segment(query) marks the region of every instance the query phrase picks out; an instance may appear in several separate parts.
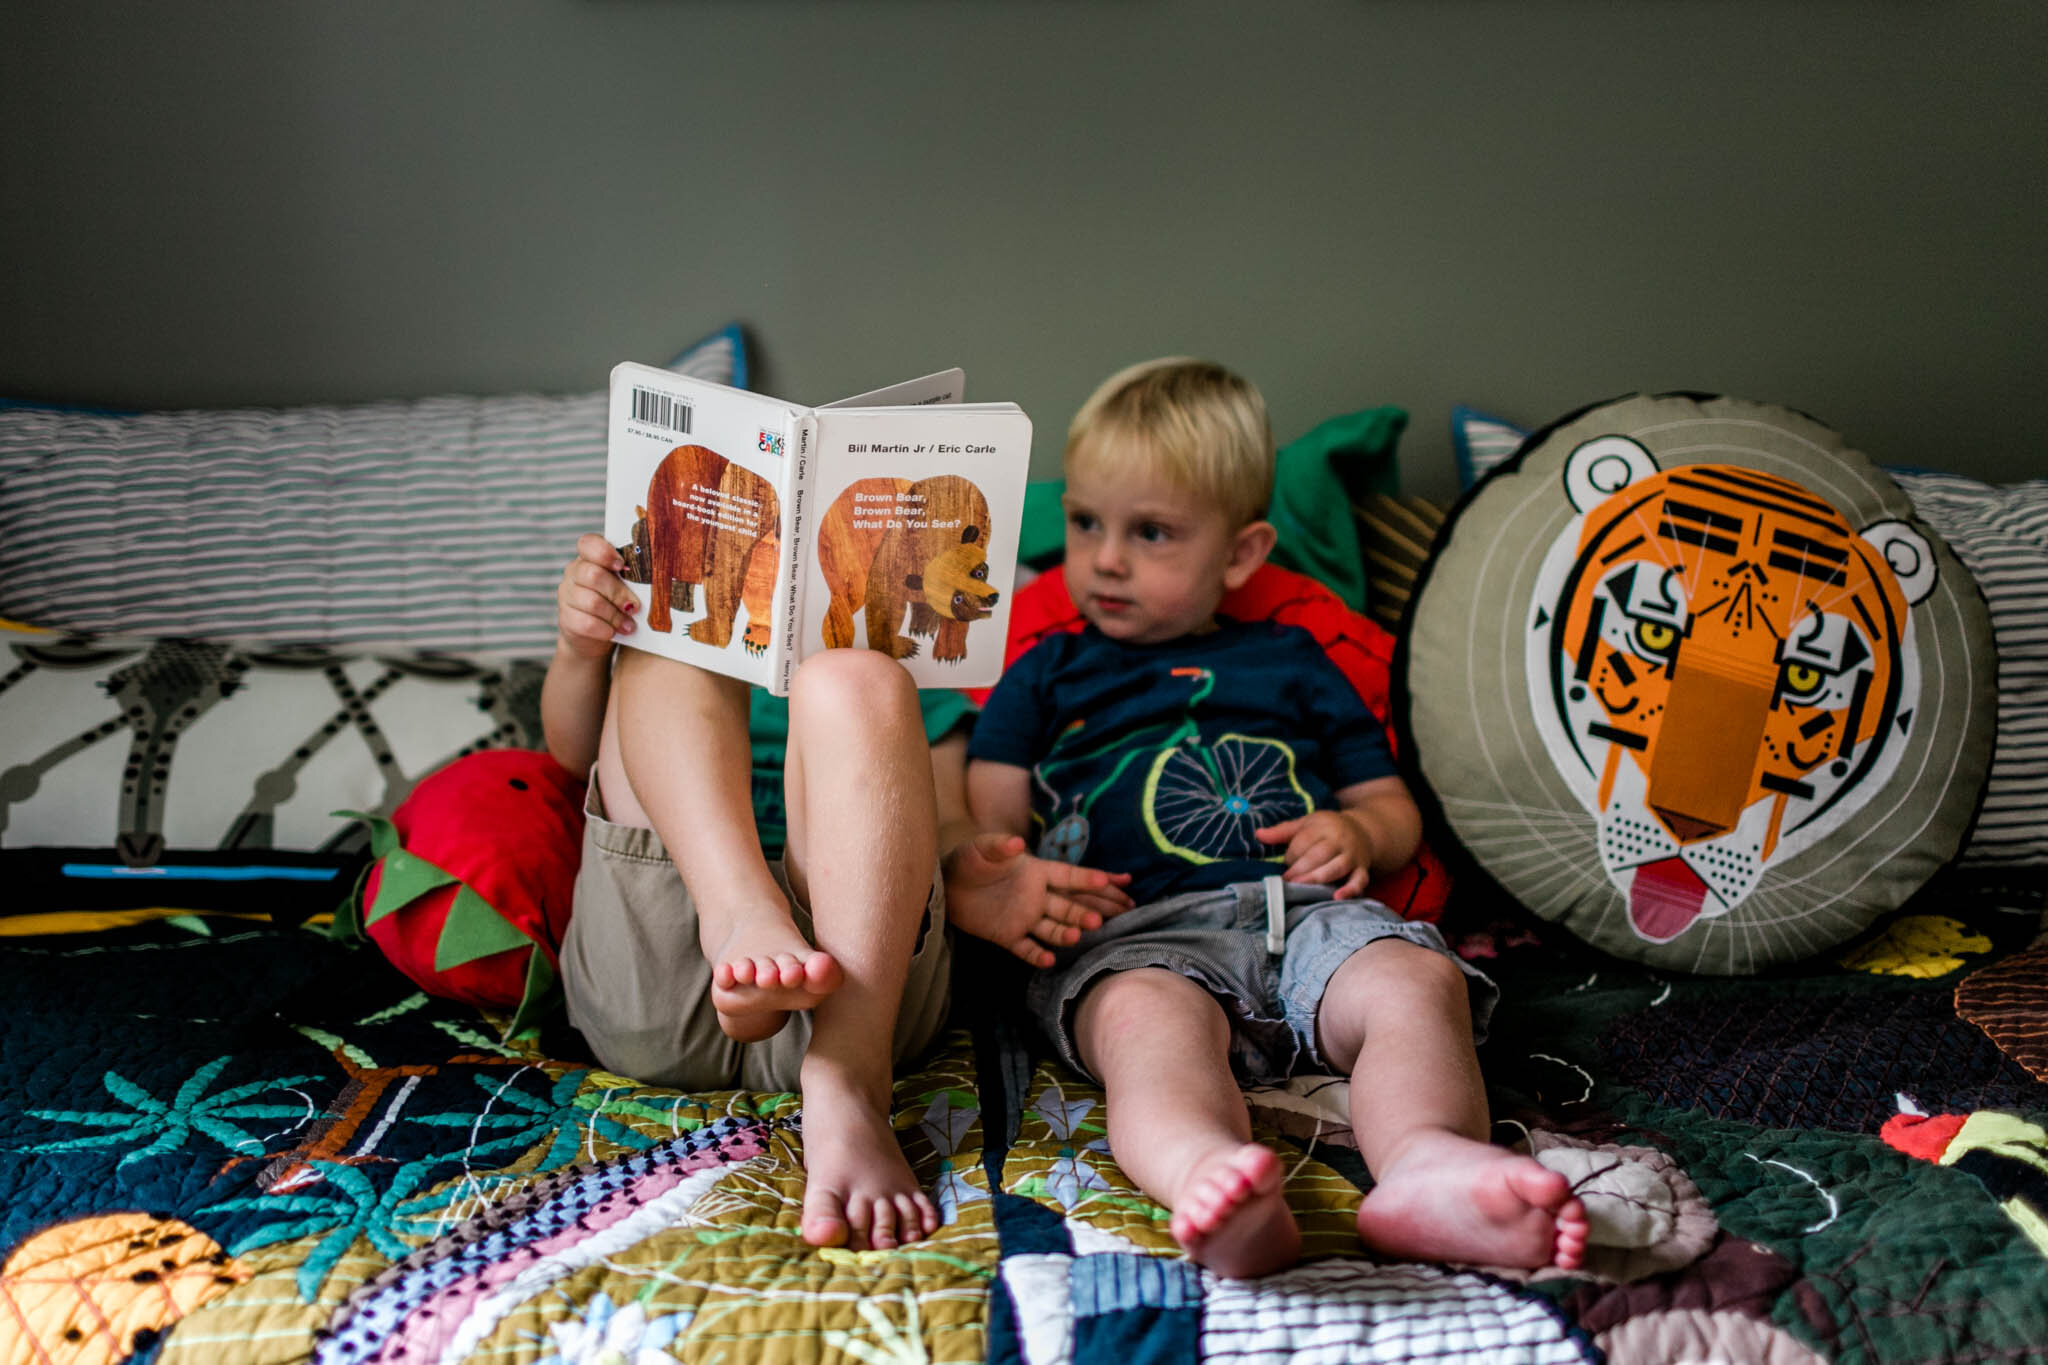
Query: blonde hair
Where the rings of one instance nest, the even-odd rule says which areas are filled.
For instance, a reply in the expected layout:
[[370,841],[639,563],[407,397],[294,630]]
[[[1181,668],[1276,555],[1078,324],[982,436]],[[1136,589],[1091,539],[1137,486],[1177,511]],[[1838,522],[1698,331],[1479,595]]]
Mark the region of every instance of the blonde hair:
[[1240,527],[1263,516],[1271,496],[1275,450],[1264,399],[1252,383],[1220,365],[1189,357],[1165,357],[1130,366],[1106,379],[1082,405],[1069,427],[1063,462],[1068,476],[1113,461],[1158,473],[1185,490],[1213,501]]

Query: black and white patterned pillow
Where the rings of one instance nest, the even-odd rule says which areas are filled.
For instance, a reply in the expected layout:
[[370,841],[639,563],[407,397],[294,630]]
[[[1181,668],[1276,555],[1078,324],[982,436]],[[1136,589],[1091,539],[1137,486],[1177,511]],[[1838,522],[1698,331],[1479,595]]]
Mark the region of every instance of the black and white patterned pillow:
[[370,655],[317,647],[168,639],[106,639],[0,629],[0,868],[12,910],[95,909],[148,904],[270,911],[279,898],[329,909],[348,891],[365,846],[361,826],[333,815],[336,810],[391,812],[417,781],[455,757],[487,747],[538,747],[541,661],[484,662],[433,654]]

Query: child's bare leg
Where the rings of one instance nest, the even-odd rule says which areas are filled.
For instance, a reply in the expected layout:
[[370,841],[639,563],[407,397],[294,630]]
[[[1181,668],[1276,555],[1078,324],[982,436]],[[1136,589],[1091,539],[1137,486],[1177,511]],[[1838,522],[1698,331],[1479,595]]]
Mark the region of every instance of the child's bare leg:
[[792,688],[786,790],[790,824],[787,866],[793,889],[811,911],[816,939],[844,974],[838,988],[815,1005],[812,1036],[801,1071],[807,1180],[801,1235],[815,1245],[887,1248],[928,1235],[938,1227],[938,1213],[909,1168],[892,1127],[892,1044],[911,957],[932,885],[937,853],[937,812],[931,761],[914,688],[899,664],[873,651],[837,648],[805,661]]
[[1575,1268],[1582,1258],[1586,1232],[1585,1211],[1564,1177],[1521,1155],[1491,1145],[1484,1087],[1473,1043],[1465,978],[1456,964],[1426,948],[1389,937],[1354,952],[1331,978],[1318,1013],[1318,1033],[1324,1057],[1352,1074],[1350,1114],[1362,1155],[1376,1182],[1357,1214],[1361,1239],[1373,1250],[1398,1258],[1511,1266]]
[[622,650],[597,762],[599,782],[612,821],[655,828],[674,860],[698,910],[699,943],[712,969],[712,999],[725,1033],[743,1042],[777,1033],[793,1010],[810,1008],[839,984],[841,968],[797,931],[782,891],[762,858],[751,802],[751,759],[747,733],[748,688],[737,681],[641,651]]
[[1090,987],[1076,1010],[1075,1039],[1083,1060],[1105,1085],[1110,1144],[1119,1164],[1141,1188],[1173,1210],[1170,1229],[1192,1259],[1223,1275],[1242,1278],[1266,1274],[1296,1261],[1301,1236],[1281,1190],[1283,1171],[1274,1152],[1251,1141],[1246,1105],[1228,1064],[1229,1025],[1221,1005],[1200,986],[1170,971],[1148,968],[1113,974]]

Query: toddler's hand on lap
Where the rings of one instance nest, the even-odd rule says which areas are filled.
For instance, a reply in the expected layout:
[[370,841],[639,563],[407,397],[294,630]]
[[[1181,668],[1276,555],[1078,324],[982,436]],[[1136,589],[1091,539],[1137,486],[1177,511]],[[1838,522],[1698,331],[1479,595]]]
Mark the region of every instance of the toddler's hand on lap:
[[951,850],[944,866],[949,921],[960,929],[1001,946],[1036,968],[1052,965],[1052,948],[1072,945],[1086,931],[1100,926],[1104,919],[1131,907],[1132,901],[1122,889],[1130,877],[1029,855],[1021,836],[983,833]]
[[1351,899],[1362,893],[1369,879],[1373,850],[1372,839],[1360,822],[1339,809],[1318,809],[1305,816],[1254,831],[1256,838],[1268,845],[1285,845],[1285,882],[1334,885],[1336,899]]

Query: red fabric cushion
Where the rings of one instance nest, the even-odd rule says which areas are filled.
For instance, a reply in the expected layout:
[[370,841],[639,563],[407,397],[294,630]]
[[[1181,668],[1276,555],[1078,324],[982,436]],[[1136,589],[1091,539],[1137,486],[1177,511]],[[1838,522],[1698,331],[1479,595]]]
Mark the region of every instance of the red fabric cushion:
[[[364,930],[392,962],[425,991],[487,1008],[514,1009],[524,1001],[533,968],[528,960],[536,948],[544,954],[550,981],[568,919],[581,849],[584,785],[543,752],[496,748],[461,757],[420,781],[390,818],[404,852],[455,878],[368,923]],[[443,930],[459,891],[466,885],[524,939],[508,949],[446,967],[435,966]],[[386,862],[382,858],[365,879],[363,906],[375,906]]]
[[[1307,630],[1351,683],[1394,744],[1389,718],[1389,681],[1395,641],[1383,628],[1348,607],[1328,588],[1311,577],[1267,563],[1240,588],[1224,597],[1218,611],[1241,620],[1269,619]],[[1010,615],[1005,661],[1006,667],[1045,637],[1081,629],[1086,624],[1066,588],[1063,566],[1054,566],[1017,592]],[[1442,860],[1424,842],[1408,866],[1372,882],[1366,893],[1410,919],[1434,922],[1443,914],[1451,882]],[[987,688],[972,694],[978,704],[987,697]]]

